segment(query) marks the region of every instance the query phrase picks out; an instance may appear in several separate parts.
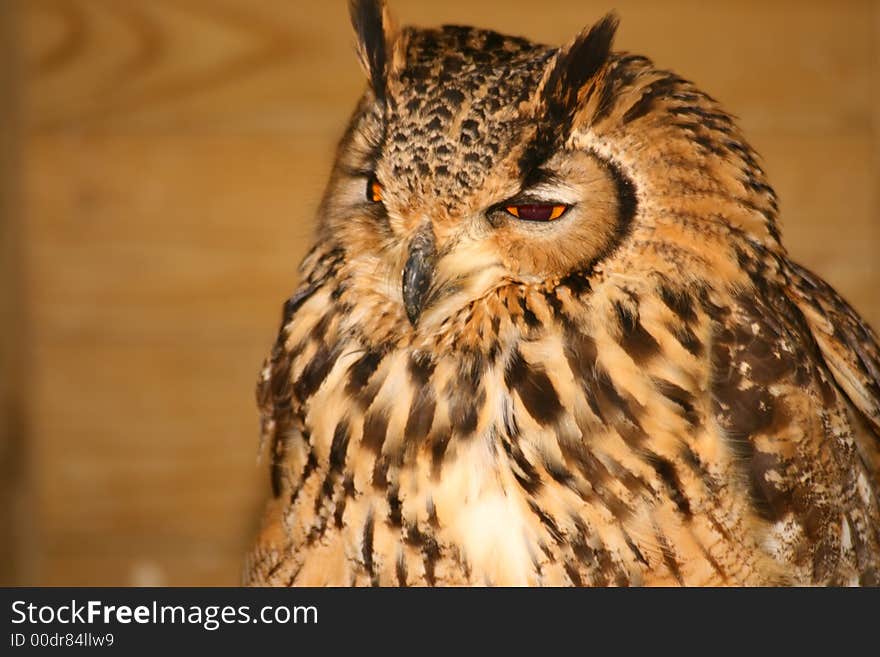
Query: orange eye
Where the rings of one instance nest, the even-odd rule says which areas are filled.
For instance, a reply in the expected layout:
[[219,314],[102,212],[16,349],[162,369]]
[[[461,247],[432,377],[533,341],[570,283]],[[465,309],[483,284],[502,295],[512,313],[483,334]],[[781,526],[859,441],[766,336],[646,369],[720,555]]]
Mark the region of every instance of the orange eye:
[[368,200],[374,203],[378,203],[382,201],[382,194],[383,190],[382,186],[374,176],[371,176],[368,180],[366,194]]
[[522,205],[510,205],[505,208],[508,213],[517,218],[532,221],[552,221],[559,218],[565,213],[569,206],[562,204],[524,204]]

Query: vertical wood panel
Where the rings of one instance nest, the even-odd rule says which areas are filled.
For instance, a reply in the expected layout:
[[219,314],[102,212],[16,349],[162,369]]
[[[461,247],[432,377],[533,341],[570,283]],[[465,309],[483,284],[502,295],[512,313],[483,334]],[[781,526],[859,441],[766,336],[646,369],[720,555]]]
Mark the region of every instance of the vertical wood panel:
[[[259,364],[274,337],[282,300],[295,286],[295,268],[310,238],[311,222],[341,130],[364,83],[353,53],[344,0],[310,4],[307,12],[294,0],[27,0],[19,17],[8,15],[12,4],[0,2],[0,29],[22,34],[20,57],[25,63],[23,203],[27,213],[22,265],[32,319],[27,353],[2,325],[3,359],[28,357],[26,387],[6,374],[7,388],[27,400],[32,511],[17,520],[4,508],[0,528],[19,535],[30,521],[40,540],[29,550],[39,567],[24,580],[42,584],[233,584],[266,490],[265,468],[255,466],[257,423],[252,391]],[[785,240],[792,254],[836,285],[875,326],[880,324],[880,201],[877,194],[880,175],[880,0],[799,1],[620,0],[620,47],[638,51],[696,81],[740,117],[780,194]],[[471,23],[560,43],[609,9],[606,2],[575,0],[391,1],[404,24]],[[20,448],[9,449],[10,413],[4,412],[3,492],[21,489]],[[8,198],[18,170],[5,147],[0,154],[2,230],[10,230]],[[17,305],[15,275],[0,281],[4,314]],[[14,267],[14,242],[3,234],[3,267]],[[0,54],[0,70],[8,74],[11,59]]]
[[34,575],[32,565],[28,560],[32,514],[28,505],[29,499],[25,423],[23,405],[27,392],[25,370],[24,298],[20,255],[22,243],[19,178],[20,162],[20,90],[17,7],[14,2],[0,3],[0,89],[3,100],[0,104],[0,500],[0,537],[0,585],[23,585]]

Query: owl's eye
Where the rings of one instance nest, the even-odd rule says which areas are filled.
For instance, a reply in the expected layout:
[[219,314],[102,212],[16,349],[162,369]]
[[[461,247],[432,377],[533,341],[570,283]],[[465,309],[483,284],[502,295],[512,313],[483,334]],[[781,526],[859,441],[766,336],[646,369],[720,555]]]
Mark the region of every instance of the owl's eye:
[[519,219],[531,221],[552,221],[561,217],[567,210],[569,206],[562,204],[523,204],[505,206],[505,210],[511,215]]
[[368,178],[366,190],[366,194],[367,200],[374,203],[378,203],[382,201],[382,196],[383,188],[374,175]]

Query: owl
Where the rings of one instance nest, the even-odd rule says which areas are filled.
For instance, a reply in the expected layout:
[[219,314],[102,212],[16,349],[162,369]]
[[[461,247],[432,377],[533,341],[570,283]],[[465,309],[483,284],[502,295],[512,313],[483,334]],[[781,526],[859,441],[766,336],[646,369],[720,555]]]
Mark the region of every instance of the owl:
[[280,332],[259,376],[258,397],[273,493],[243,577],[248,585],[587,585],[878,585],[880,581],[880,353],[876,335],[827,283],[789,258],[779,238],[777,200],[756,155],[729,114],[697,86],[641,56],[611,50],[618,19],[610,14],[559,48],[472,27],[398,28],[380,0],[354,0],[350,5],[359,56],[369,81],[342,140],[319,214],[315,244],[301,265],[299,286],[284,306]]

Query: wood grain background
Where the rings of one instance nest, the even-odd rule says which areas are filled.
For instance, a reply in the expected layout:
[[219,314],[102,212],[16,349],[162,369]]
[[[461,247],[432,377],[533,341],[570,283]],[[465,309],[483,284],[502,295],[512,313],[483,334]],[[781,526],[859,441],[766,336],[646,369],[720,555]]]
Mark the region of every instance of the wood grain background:
[[[344,0],[315,3],[278,0],[0,0],[0,190],[2,347],[0,489],[8,503],[0,504],[0,584],[234,584],[267,487],[265,467],[256,465],[255,376],[276,329],[282,300],[290,293],[336,142],[364,82],[354,59]],[[792,254],[836,285],[875,326],[880,326],[880,185],[880,1],[656,1],[514,0],[397,1],[393,6],[404,24],[471,23],[560,43],[615,5],[623,20],[617,46],[649,55],[658,63],[696,81],[741,118],[781,197],[785,240]]]

